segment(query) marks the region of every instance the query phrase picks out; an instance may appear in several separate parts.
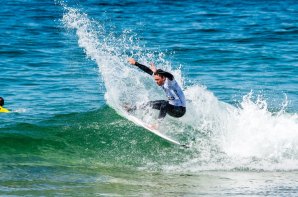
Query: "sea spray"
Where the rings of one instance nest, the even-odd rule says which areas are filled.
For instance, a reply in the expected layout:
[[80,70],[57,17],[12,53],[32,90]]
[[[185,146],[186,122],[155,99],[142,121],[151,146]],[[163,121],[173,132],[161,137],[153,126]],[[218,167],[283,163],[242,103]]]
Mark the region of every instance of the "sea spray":
[[74,8],[65,7],[65,13],[62,20],[67,28],[75,30],[78,38],[78,44],[85,52],[88,57],[94,60],[97,64],[107,90],[105,96],[107,103],[115,109],[120,108],[123,103],[140,104],[151,100],[164,99],[162,91],[157,89],[152,79],[126,63],[128,57],[132,56],[146,65],[152,60],[156,60],[157,66],[166,69],[174,74],[179,83],[184,87],[187,100],[187,113],[183,118],[174,120],[170,117],[166,118],[165,123],[172,123],[167,126],[172,132],[191,135],[188,139],[193,141],[192,154],[182,165],[174,166],[165,165],[165,169],[188,170],[240,169],[244,168],[255,169],[279,169],[283,170],[292,169],[297,169],[298,157],[298,119],[297,114],[289,114],[282,110],[278,113],[273,113],[269,111],[265,100],[258,99],[253,102],[251,93],[245,96],[238,107],[219,101],[214,94],[201,85],[185,86],[180,70],[172,70],[170,62],[166,61],[163,53],[153,53],[141,47],[136,36],[130,30],[126,30],[118,37],[105,29],[104,24],[92,20],[85,14]]
[[[129,30],[124,30],[122,35],[117,37],[111,32],[107,32],[103,26],[94,21],[90,20],[86,14],[82,13],[77,9],[65,7],[66,12],[62,20],[67,28],[75,30],[78,37],[78,44],[85,51],[86,55],[97,63],[99,70],[104,82],[106,89],[105,97],[108,104],[114,108],[117,109],[121,108],[123,104],[127,104],[140,105],[154,99],[164,99],[162,90],[158,89],[158,91],[152,79],[145,74],[141,72],[133,66],[129,65],[127,61],[128,57],[132,56],[144,64],[149,64],[148,59],[155,60],[155,62],[158,67],[173,71],[172,73],[174,74],[180,84],[183,84],[180,70],[172,70],[168,60],[167,62],[163,57],[163,53],[158,53],[152,52],[140,53],[143,51],[148,51],[137,45],[139,43],[133,34],[131,36]],[[135,52],[137,48],[140,52]]]
[[[252,99],[252,93],[247,94],[249,95],[244,96],[239,108],[237,108],[230,112],[230,120],[227,124],[227,127],[224,133],[221,145],[223,150],[229,157],[234,158],[253,158],[260,161],[261,166],[263,161],[271,161],[273,164],[267,167],[277,164],[286,163],[288,164],[283,166],[284,169],[292,168],[294,166],[289,164],[289,159],[294,163],[298,164],[298,118],[297,114],[289,114],[284,111],[284,107],[277,113],[270,112],[268,109],[267,102],[259,96],[254,102]],[[257,167],[255,164],[251,167]]]

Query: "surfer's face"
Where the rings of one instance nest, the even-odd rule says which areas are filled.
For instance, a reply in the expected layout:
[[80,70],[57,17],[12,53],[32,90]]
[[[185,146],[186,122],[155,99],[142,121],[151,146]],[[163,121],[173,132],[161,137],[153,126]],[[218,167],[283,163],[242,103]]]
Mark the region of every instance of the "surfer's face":
[[158,86],[161,86],[165,83],[166,77],[165,77],[158,75],[154,75],[155,82],[156,82]]

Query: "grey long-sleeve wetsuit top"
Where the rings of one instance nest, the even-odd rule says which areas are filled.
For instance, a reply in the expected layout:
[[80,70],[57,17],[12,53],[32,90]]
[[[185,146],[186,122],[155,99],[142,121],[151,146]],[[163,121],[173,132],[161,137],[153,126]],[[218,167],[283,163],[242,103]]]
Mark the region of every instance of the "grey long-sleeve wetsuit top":
[[[162,75],[166,77],[166,79],[165,83],[161,86],[165,92],[169,102],[169,104],[176,106],[179,106],[186,107],[185,95],[184,94],[181,88],[176,81],[171,73],[159,69],[162,73]],[[136,63],[135,65],[145,72],[149,74],[149,75],[153,75],[154,74],[152,70],[149,68],[137,62]]]

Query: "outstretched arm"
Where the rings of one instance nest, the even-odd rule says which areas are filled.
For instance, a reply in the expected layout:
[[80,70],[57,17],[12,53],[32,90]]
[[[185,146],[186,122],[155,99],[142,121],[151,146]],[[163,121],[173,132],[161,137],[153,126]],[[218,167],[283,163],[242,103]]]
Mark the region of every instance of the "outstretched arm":
[[160,69],[156,69],[155,65],[152,62],[150,68],[146,66],[139,63],[132,58],[129,58],[128,61],[129,63],[138,67],[142,70],[150,75],[157,74],[159,74],[167,78],[172,81],[174,78],[172,74],[168,72],[164,71]]
[[145,72],[150,75],[153,75],[153,71],[148,67],[137,62],[132,58],[129,58],[128,60],[130,64],[134,65],[138,67]]

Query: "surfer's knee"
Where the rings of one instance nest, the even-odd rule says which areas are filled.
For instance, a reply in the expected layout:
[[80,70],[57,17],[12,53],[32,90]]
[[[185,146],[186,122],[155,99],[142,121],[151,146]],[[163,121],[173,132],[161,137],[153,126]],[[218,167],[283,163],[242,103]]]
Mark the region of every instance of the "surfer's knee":
[[152,109],[156,109],[159,110],[163,108],[163,107],[167,105],[168,101],[164,100],[156,100],[154,101],[149,101],[148,103],[148,107],[149,105]]
[[170,108],[168,112],[170,116],[174,117],[179,118],[185,115],[186,111],[186,108],[181,106],[172,106],[171,109]]

